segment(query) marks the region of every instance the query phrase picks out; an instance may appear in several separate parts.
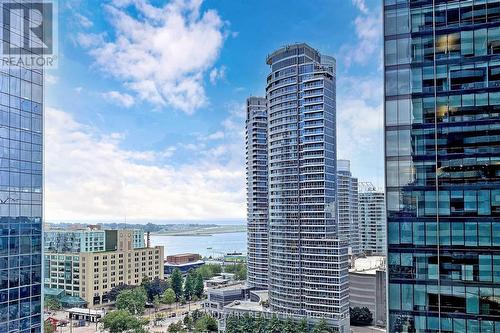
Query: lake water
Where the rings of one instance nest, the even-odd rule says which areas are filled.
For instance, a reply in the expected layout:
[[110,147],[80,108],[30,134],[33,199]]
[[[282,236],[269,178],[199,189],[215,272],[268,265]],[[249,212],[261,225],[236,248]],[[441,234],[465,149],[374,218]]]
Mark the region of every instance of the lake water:
[[246,247],[247,239],[246,232],[237,232],[235,233],[224,233],[207,236],[173,236],[151,235],[150,238],[152,246],[160,245],[164,246],[165,256],[174,254],[187,253],[197,253],[203,256],[218,256],[222,253],[235,252],[240,252],[246,254],[247,246]]

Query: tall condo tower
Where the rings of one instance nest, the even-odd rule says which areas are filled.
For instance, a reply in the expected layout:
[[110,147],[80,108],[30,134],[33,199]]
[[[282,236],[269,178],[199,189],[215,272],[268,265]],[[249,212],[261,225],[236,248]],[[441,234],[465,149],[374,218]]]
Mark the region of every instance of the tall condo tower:
[[297,317],[303,316],[312,319],[324,318],[340,332],[349,332],[348,259],[347,240],[338,238],[338,224],[336,220],[336,152],[335,59],[321,54],[306,44],[295,44],[278,49],[266,58],[271,71],[267,78],[266,94],[268,107],[269,237],[269,297],[271,310],[281,314]]
[[500,1],[432,1],[386,0],[384,6],[385,60],[385,154],[388,232],[388,288],[389,332],[500,332]]
[[359,185],[359,224],[360,246],[360,251],[367,255],[386,255],[386,215],[385,196],[383,191],[377,190],[373,184],[361,182]]
[[358,179],[352,176],[350,169],[350,160],[337,160],[337,200],[339,233],[340,237],[344,237],[348,239],[349,243],[349,254],[352,256],[358,256],[360,253],[358,215]]
[[268,289],[268,194],[267,161],[268,148],[267,143],[267,118],[266,99],[262,97],[249,97],[247,101],[246,132],[247,195],[247,235],[248,239],[247,246],[247,280],[249,285],[258,289]]

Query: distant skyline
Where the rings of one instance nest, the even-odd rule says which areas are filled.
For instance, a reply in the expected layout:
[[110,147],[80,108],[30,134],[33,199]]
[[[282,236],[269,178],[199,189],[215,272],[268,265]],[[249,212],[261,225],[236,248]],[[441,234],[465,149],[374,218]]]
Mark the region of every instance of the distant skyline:
[[101,219],[46,219],[45,223],[54,224],[63,223],[86,224],[92,223],[103,224],[110,224],[114,223],[118,224],[122,223],[133,224],[146,224],[151,223],[160,225],[163,224],[206,224],[229,225],[242,225],[246,224],[246,219],[243,218],[239,219],[201,219],[197,220],[187,219],[176,220],[158,219],[112,219],[114,218],[106,219]]
[[283,1],[232,1],[228,0],[154,1],[135,0],[93,1],[68,0],[60,4],[60,31],[60,53],[59,68],[46,74],[46,200],[45,213],[47,220],[125,220],[194,220],[245,219],[245,185],[244,108],[247,96],[264,96],[265,77],[270,71],[264,60],[269,52],[289,43],[306,42],[326,54],[333,54],[337,59],[338,158],[351,160],[352,174],[361,181],[370,181],[380,188],[383,184],[382,77],[381,9],[379,1],[297,1],[283,10]]

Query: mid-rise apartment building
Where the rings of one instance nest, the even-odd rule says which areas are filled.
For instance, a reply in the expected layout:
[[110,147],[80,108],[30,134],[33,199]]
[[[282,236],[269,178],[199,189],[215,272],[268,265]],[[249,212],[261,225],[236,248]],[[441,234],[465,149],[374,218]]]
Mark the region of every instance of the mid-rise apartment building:
[[[109,292],[118,285],[139,285],[144,277],[164,279],[164,250],[162,246],[148,247],[138,239],[139,230],[101,230],[104,234],[105,243],[104,250],[98,250],[94,247],[92,251],[59,251],[53,248],[45,252],[44,283],[46,287],[65,290],[67,294],[80,297],[87,301],[89,307],[95,307],[109,302]],[[57,235],[62,239],[83,239],[79,237],[74,237],[76,231],[68,231],[69,235],[63,238],[61,234],[65,231],[57,231]],[[98,239],[103,238],[97,233],[88,233],[82,230],[81,235],[91,235]],[[63,241],[64,248],[74,249],[76,246],[69,246]],[[49,231],[48,236],[52,237],[56,234]]]

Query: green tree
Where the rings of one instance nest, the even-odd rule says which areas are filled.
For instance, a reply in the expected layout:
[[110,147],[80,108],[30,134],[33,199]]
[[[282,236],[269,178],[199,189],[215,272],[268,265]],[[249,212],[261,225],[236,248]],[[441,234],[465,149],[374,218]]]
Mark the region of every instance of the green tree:
[[156,313],[158,309],[161,305],[161,300],[159,296],[155,296],[153,300],[153,305],[155,310],[155,314]]
[[173,272],[171,278],[171,282],[172,288],[175,293],[176,297],[178,301],[182,295],[183,289],[183,280],[182,275],[179,269],[175,268]]
[[196,322],[196,321],[204,316],[204,314],[197,309],[193,311],[191,315],[193,319],[194,322]]
[[110,333],[117,333],[128,332],[141,333],[145,331],[141,327],[145,325],[145,321],[139,319],[126,310],[116,310],[108,313],[103,317],[101,321],[105,330],[109,330]]
[[111,289],[108,294],[109,300],[114,302],[119,294],[124,290],[130,290],[136,288],[133,286],[124,284],[120,284]]
[[176,295],[173,289],[170,288],[166,290],[162,296],[162,299],[161,299],[163,303],[169,305],[169,306],[175,302],[176,300]]
[[193,293],[193,276],[190,274],[188,274],[185,280],[184,285],[184,294],[183,292],[184,298],[188,301],[190,301]]
[[51,311],[53,311],[61,309],[61,305],[59,301],[56,299],[52,297],[46,297],[44,301],[44,307],[47,309]]
[[203,279],[203,280],[207,280],[221,273],[222,273],[222,266],[219,264],[206,264],[196,269],[196,272],[202,275]]
[[271,333],[282,333],[283,331],[283,322],[279,320],[276,316],[273,316],[269,322],[268,323],[266,332]]
[[257,316],[259,317],[255,318],[255,321],[252,326],[252,331],[256,333],[266,333],[267,325],[267,320],[266,318],[262,316]]
[[327,323],[325,319],[321,319],[314,327],[312,331],[312,333],[330,333],[332,332]]
[[117,309],[122,310],[128,310],[131,314],[138,315],[143,315],[147,299],[146,293],[142,287],[138,287],[131,290],[125,290],[121,292],[118,296],[116,301],[116,305]]
[[204,315],[196,321],[194,326],[195,332],[203,333],[204,332],[217,332],[218,330],[218,325],[216,320],[212,317],[208,315]]
[[370,325],[373,321],[373,316],[369,309],[366,307],[353,307],[355,308],[350,308],[350,320],[351,324],[356,325]]
[[234,274],[235,279],[238,280],[244,280],[246,279],[247,271],[246,264],[244,263],[238,263],[231,265],[225,266],[225,272]]
[[183,322],[185,326],[186,326],[188,330],[191,330],[193,325],[193,321],[190,315],[188,314],[184,317]]
[[56,328],[53,324],[49,322],[45,322],[44,325],[44,333],[52,333],[56,332]]
[[163,294],[165,290],[169,288],[169,282],[165,280],[162,280],[156,277],[156,278],[152,280],[148,277],[147,276],[142,279],[141,286],[145,289],[148,299],[149,302],[153,302],[155,296],[159,296]]
[[168,328],[168,332],[171,333],[183,333],[187,331],[183,328],[182,322],[181,324],[180,320],[179,322],[170,324]]
[[283,333],[296,333],[296,323],[290,318],[288,318],[283,324]]
[[196,273],[195,277],[194,288],[194,293],[197,297],[201,299],[203,295],[204,291],[204,284],[202,275],[200,273]]
[[[228,317],[226,320],[226,333],[244,333],[239,331],[238,319],[234,316],[228,316]],[[253,331],[249,331],[247,332],[251,332]]]
[[299,323],[297,329],[297,333],[307,333],[309,332],[307,320],[306,319],[302,319]]

